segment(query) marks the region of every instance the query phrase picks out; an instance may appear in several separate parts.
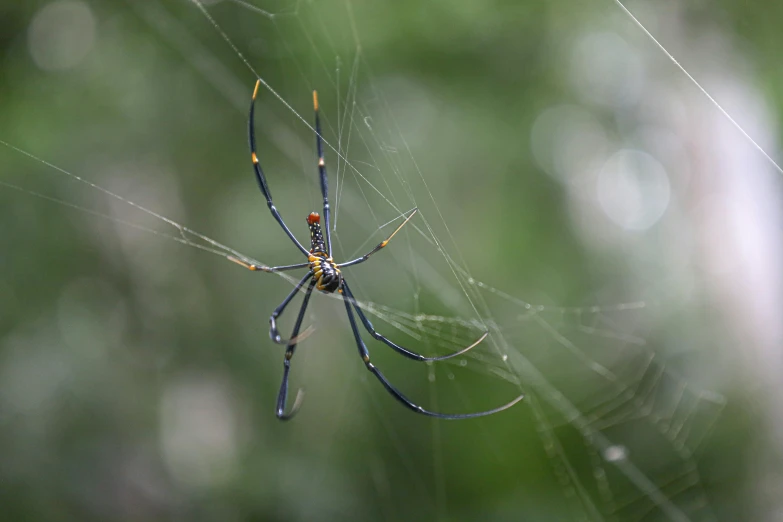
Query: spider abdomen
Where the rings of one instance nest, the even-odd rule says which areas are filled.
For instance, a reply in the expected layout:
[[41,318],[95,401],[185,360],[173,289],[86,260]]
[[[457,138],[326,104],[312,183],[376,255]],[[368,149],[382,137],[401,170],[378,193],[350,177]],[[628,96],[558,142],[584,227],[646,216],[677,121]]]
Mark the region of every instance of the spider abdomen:
[[333,293],[339,288],[342,278],[340,270],[337,267],[332,258],[321,252],[314,252],[309,257],[310,267],[313,272],[313,276],[316,281],[316,288],[321,291],[327,293]]

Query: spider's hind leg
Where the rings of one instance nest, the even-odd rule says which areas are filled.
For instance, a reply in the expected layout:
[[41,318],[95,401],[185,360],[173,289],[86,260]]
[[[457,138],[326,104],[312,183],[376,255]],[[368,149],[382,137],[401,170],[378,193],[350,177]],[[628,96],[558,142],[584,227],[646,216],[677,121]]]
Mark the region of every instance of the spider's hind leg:
[[376,366],[371,363],[369,353],[359,333],[357,325],[351,307],[351,299],[345,294],[348,292],[343,292],[343,298],[352,331],[354,335],[360,355],[366,367],[381,383],[387,391],[397,400],[410,410],[423,415],[438,418],[451,420],[464,419],[491,415],[506,410],[524,398],[524,394],[519,396],[513,400],[499,407],[489,410],[478,412],[462,414],[446,414],[427,410],[411,401],[389,382]]
[[289,345],[302,340],[312,333],[312,329],[308,327],[303,334],[299,335],[295,334],[291,339],[286,340],[282,339],[277,328],[277,319],[283,312],[289,303],[305,284],[314,274],[311,270],[297,284],[280,305],[274,310],[269,319],[270,326],[270,330],[269,334],[272,341],[278,344],[282,344]]
[[278,395],[276,407],[276,416],[281,420],[289,420],[298,412],[303,395],[301,389],[297,394],[295,402],[290,412],[285,412],[287,399],[290,367],[292,358],[294,354],[297,339],[311,295],[315,286],[315,279],[312,279],[307,289],[292,333],[291,340],[286,349],[284,361],[284,373]]
[[470,345],[455,352],[441,356],[435,357],[429,357],[416,353],[397,344],[375,330],[372,324],[356,301],[354,296],[348,287],[347,283],[343,282],[344,291],[352,303],[354,308],[365,328],[373,338],[382,342],[404,356],[417,361],[437,361],[446,360],[464,354],[472,349],[482,342],[488,336],[487,330],[475,341]]

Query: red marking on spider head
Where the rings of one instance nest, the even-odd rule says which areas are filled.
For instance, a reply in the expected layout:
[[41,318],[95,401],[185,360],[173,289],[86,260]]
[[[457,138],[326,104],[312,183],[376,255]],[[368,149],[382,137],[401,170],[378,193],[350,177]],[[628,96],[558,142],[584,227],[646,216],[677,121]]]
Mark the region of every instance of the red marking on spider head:
[[320,215],[315,212],[311,212],[307,218],[307,222],[309,225],[313,225],[319,223],[320,223]]

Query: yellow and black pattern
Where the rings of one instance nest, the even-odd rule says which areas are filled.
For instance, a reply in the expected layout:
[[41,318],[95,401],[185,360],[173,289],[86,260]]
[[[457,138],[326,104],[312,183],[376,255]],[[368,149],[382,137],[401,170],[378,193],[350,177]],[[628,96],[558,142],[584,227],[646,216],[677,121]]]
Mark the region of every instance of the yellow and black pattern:
[[336,264],[331,257],[327,256],[323,251],[315,251],[309,257],[310,267],[313,273],[313,277],[316,281],[316,288],[321,291],[327,293],[332,293],[336,291],[340,288],[342,281],[342,275]]

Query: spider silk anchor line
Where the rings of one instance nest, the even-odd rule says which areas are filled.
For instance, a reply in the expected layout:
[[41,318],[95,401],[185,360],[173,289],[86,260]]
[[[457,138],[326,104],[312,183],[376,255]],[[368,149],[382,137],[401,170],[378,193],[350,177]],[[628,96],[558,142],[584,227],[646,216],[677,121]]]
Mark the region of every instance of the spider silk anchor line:
[[[283,377],[277,399],[276,414],[280,420],[289,420],[299,411],[304,393],[299,389],[291,411],[286,411],[291,361],[298,342],[308,336],[308,330],[300,334],[301,327],[312,292],[315,288],[324,293],[338,293],[342,295],[347,314],[360,356],[366,367],[392,396],[410,410],[423,415],[444,419],[465,419],[490,415],[506,410],[523,399],[524,394],[499,407],[484,411],[459,414],[446,414],[427,410],[411,401],[396,388],[370,360],[369,352],[360,334],[354,314],[354,310],[364,327],[373,338],[382,342],[404,356],[417,361],[441,361],[464,354],[482,342],[489,333],[485,331],[475,342],[460,350],[440,357],[427,357],[396,344],[375,330],[372,324],[357,303],[340,269],[362,263],[386,246],[402,227],[410,221],[418,209],[413,209],[399,226],[384,240],[363,256],[343,263],[336,263],[331,256],[330,211],[328,196],[328,181],[324,159],[317,93],[313,91],[313,99],[320,185],[323,198],[323,214],[325,229],[321,230],[321,216],[315,212],[308,214],[307,221],[310,231],[311,247],[308,251],[296,238],[287,226],[273,202],[266,178],[261,167],[256,150],[254,115],[255,103],[261,81],[257,80],[251,100],[248,128],[251,158],[258,186],[266,199],[271,214],[291,240],[308,260],[303,263],[273,267],[252,264],[230,255],[228,259],[250,270],[271,273],[306,268],[308,271],[270,316],[270,337],[274,343],[286,345]],[[290,338],[282,340],[277,327],[277,320],[294,297],[307,284],[307,288]]]

